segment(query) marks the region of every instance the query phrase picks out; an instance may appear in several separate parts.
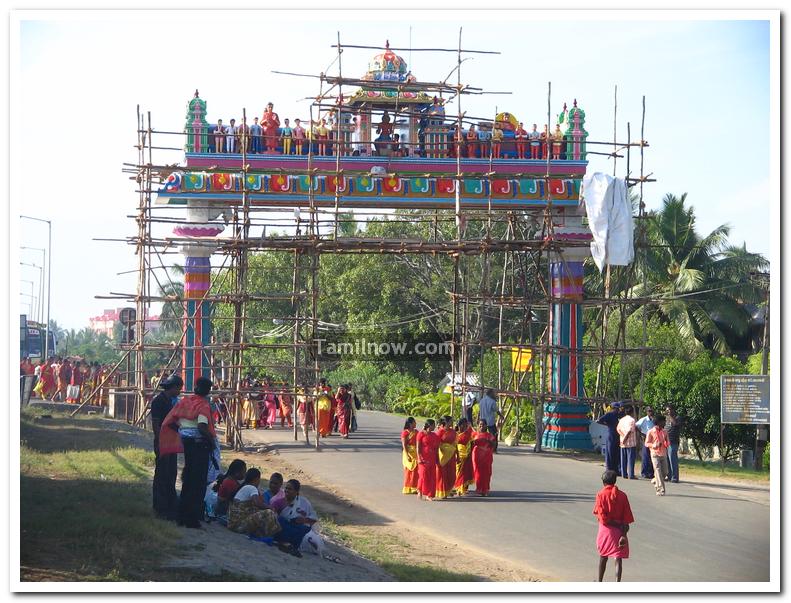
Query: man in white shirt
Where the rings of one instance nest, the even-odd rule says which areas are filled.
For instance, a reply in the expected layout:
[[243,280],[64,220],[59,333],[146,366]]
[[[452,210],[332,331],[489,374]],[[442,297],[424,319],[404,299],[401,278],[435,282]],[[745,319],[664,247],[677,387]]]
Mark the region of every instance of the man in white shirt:
[[467,420],[469,425],[474,425],[472,415],[472,409],[474,405],[478,402],[478,398],[476,392],[470,390],[466,392],[462,400],[462,408],[464,415]]
[[653,465],[651,461],[649,449],[644,446],[645,437],[648,433],[655,425],[653,411],[651,407],[647,407],[645,416],[636,421],[635,426],[642,435],[642,442],[637,443],[641,449],[641,476],[646,479],[653,479],[654,475]]
[[297,479],[291,479],[286,482],[283,489],[286,499],[279,505],[272,505],[276,509],[283,506],[279,513],[278,521],[282,529],[279,533],[274,536],[275,540],[281,544],[281,548],[294,555],[300,557],[299,549],[303,539],[311,530],[313,526],[317,521],[318,517],[309,501],[305,498],[299,495],[301,484]]
[[635,424],[635,420],[632,416],[634,412],[632,406],[626,406],[624,417],[621,417],[616,427],[616,429],[620,437],[620,448],[621,460],[620,464],[621,472],[621,476],[625,479],[636,479],[634,472],[634,468],[636,457],[637,443],[637,437]]

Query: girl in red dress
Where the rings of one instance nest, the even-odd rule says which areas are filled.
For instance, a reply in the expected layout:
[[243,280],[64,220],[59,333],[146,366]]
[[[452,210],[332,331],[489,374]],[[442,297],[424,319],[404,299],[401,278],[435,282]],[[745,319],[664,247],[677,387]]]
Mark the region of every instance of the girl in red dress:
[[453,427],[452,417],[446,416],[441,420],[442,427],[438,430],[437,434],[440,440],[436,480],[437,484],[436,491],[436,497],[440,500],[454,495],[453,490],[456,479],[456,442],[457,434]]
[[597,516],[599,523],[597,538],[597,548],[600,556],[598,572],[598,581],[602,582],[606,567],[608,557],[615,557],[616,571],[616,580],[620,583],[622,572],[622,559],[629,558],[629,547],[626,535],[629,529],[629,524],[634,522],[628,498],[625,493],[619,490],[615,485],[617,478],[617,473],[612,470],[606,470],[602,476],[603,488],[597,494],[593,514]]
[[420,499],[433,500],[436,494],[436,470],[438,458],[439,438],[434,431],[436,424],[433,419],[428,419],[425,424],[423,430],[418,434],[416,439],[418,458],[418,495]]
[[416,426],[416,420],[412,417],[408,417],[404,425],[404,428],[401,434],[402,452],[402,462],[404,469],[404,483],[402,491],[403,494],[414,494],[418,493],[418,470],[416,440],[418,433]]
[[473,473],[476,486],[476,491],[482,496],[487,496],[490,490],[490,484],[492,472],[493,454],[495,439],[493,435],[488,432],[486,421],[482,419],[479,422],[479,430],[472,433],[472,445],[473,443],[472,455]]
[[457,495],[464,495],[469,487],[474,483],[474,476],[472,462],[472,437],[473,431],[466,418],[462,418],[458,421],[456,429],[457,433],[456,446],[457,450],[456,469],[456,479],[454,487],[456,491]]

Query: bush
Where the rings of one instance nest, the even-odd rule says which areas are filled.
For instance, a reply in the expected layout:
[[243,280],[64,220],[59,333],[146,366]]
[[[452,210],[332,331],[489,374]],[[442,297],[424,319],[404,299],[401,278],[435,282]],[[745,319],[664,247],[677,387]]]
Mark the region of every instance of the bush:
[[328,382],[334,387],[342,383],[351,383],[364,408],[394,412],[404,412],[396,409],[395,405],[405,394],[418,395],[424,393],[420,381],[414,377],[399,372],[377,363],[361,363],[345,367],[340,367],[325,374]]

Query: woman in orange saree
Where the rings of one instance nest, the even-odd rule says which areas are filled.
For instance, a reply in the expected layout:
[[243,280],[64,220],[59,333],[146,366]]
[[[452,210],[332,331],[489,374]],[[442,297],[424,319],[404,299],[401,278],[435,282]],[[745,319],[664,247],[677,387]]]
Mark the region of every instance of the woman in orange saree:
[[436,471],[438,456],[439,442],[439,438],[434,431],[436,424],[433,419],[428,419],[425,424],[423,430],[417,436],[416,440],[418,456],[418,497],[430,501],[434,499],[436,492]]
[[317,392],[318,428],[318,434],[322,437],[326,437],[331,433],[332,427],[332,421],[334,406],[334,400],[324,389],[320,388]]
[[57,386],[55,374],[52,367],[52,359],[47,359],[41,368],[39,377],[40,387],[40,391],[42,399],[47,400],[53,396],[56,390]]
[[482,496],[487,496],[490,490],[490,485],[492,470],[494,443],[495,440],[493,435],[488,433],[486,421],[480,419],[478,431],[472,433],[472,460],[476,491]]
[[440,440],[438,455],[437,475],[436,498],[443,499],[454,494],[453,490],[456,478],[456,459],[457,453],[456,444],[457,434],[453,427],[452,417],[446,416],[441,421],[441,426],[437,433]]
[[469,487],[474,483],[474,477],[471,450],[472,452],[472,437],[473,431],[466,418],[461,418],[458,422],[457,427],[456,450],[457,448],[456,469],[456,479],[454,487],[456,491],[457,495],[464,495]]
[[402,494],[416,494],[418,491],[417,487],[418,481],[417,456],[416,440],[418,433],[416,427],[416,420],[412,417],[408,417],[404,425],[404,428],[401,434],[402,452],[402,462],[404,469],[404,484],[402,490]]

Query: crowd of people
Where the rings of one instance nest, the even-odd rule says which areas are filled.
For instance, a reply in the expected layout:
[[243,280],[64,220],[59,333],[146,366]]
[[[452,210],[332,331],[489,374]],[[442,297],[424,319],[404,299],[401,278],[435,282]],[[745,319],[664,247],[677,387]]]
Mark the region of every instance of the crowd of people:
[[[186,528],[201,529],[203,520],[216,519],[233,531],[277,544],[280,549],[299,557],[304,549],[320,554],[324,544],[315,526],[318,518],[310,502],[300,494],[301,484],[296,478],[285,481],[279,473],[272,474],[264,489],[259,469],[247,467],[244,461],[235,458],[222,473],[213,411],[209,397],[213,384],[209,378],[197,378],[192,395],[181,396],[184,381],[177,375],[172,375],[158,382],[160,392],[152,399],[150,409],[154,436],[155,470],[153,486],[153,509],[160,518],[175,521]],[[176,494],[177,456],[180,452],[184,457],[180,494]]]
[[325,437],[337,434],[346,439],[357,430],[357,412],[361,407],[361,402],[350,383],[342,384],[335,390],[322,378],[314,388],[311,396],[306,395],[304,386],[297,388],[295,397],[283,384],[275,384],[271,377],[265,377],[262,381],[248,376],[243,385],[247,393],[242,402],[242,427],[248,429],[274,429],[278,427],[293,429],[293,403],[295,398],[297,405],[297,420],[305,435],[314,428],[314,421],[320,437]]
[[429,418],[419,432],[414,417],[408,417],[401,434],[402,452],[402,461],[404,472],[403,494],[417,494],[419,499],[428,501],[441,500],[466,494],[472,486],[479,496],[487,496],[490,491],[493,461],[497,440],[489,431],[485,420],[480,418],[475,430],[465,417],[455,422],[451,416],[444,416],[437,421]]
[[[106,405],[108,400],[109,387],[116,384],[113,378],[107,379],[112,367],[95,361],[91,362],[67,357],[55,356],[39,364],[34,364],[26,357],[20,364],[20,376],[35,376],[32,396],[42,400],[78,404],[90,397],[93,405]],[[97,388],[101,388],[99,392],[93,395]]]
[[644,416],[635,420],[633,407],[616,401],[609,411],[602,415],[596,422],[607,427],[608,435],[603,449],[606,469],[611,470],[625,479],[639,479],[635,474],[635,465],[638,452],[641,456],[641,478],[650,479],[658,496],[665,496],[667,482],[679,483],[679,468],[678,455],[681,431],[684,421],[670,404],[665,409],[666,415],[655,415],[652,408],[648,407]]

